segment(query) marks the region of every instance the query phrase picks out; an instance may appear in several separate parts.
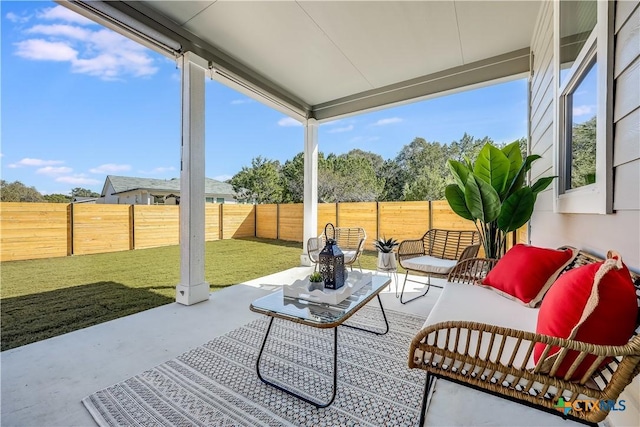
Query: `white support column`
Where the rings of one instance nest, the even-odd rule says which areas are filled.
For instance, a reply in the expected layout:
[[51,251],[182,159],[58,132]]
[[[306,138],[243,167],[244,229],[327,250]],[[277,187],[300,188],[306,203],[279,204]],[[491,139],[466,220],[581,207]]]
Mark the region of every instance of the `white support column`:
[[317,237],[318,205],[318,194],[317,190],[318,184],[318,124],[316,119],[308,119],[305,125],[304,144],[304,205],[303,228],[303,252],[301,255],[301,265],[311,266],[311,262],[308,257],[307,252],[307,241],[312,237]]
[[187,305],[209,300],[209,285],[205,280],[205,118],[205,71],[208,67],[207,61],[188,51],[181,57],[182,79],[182,130],[180,200],[180,281],[176,290],[176,302]]

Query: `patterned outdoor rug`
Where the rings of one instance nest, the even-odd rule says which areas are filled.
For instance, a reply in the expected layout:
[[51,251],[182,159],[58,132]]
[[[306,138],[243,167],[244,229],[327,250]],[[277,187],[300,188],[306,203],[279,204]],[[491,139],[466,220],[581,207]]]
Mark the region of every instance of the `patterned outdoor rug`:
[[[390,328],[389,334],[381,336],[345,327],[338,328],[338,387],[335,402],[326,409],[319,409],[263,383],[257,377],[255,364],[268,322],[266,316],[230,332],[161,365],[91,395],[82,401],[99,425],[110,426],[338,426],[412,426],[417,424],[424,382],[424,373],[406,368],[409,342],[424,322],[423,318],[386,310]],[[321,330],[276,318],[261,363],[261,374],[295,391],[319,400],[329,400],[332,382],[333,330]],[[362,308],[348,323],[367,328],[384,326],[379,307]]]

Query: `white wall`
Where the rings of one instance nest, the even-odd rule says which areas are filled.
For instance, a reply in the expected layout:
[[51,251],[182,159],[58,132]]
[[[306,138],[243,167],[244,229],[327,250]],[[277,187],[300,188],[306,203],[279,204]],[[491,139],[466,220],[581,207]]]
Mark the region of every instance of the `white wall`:
[[121,193],[118,195],[118,201],[116,201],[116,203],[121,204],[139,204],[137,200],[136,201],[136,196],[140,199],[139,193],[135,192],[137,193]]
[[[640,9],[638,0],[616,2],[615,30],[616,34],[614,70],[615,90],[613,123],[606,124],[614,128],[614,215],[559,214],[553,213],[553,191],[550,189],[539,195],[531,225],[530,239],[532,244],[549,247],[570,245],[603,255],[611,248],[621,253],[628,266],[636,271],[640,271],[640,35]],[[532,43],[532,49],[534,57],[531,102],[531,151],[544,157],[532,167],[532,181],[541,176],[557,175],[553,166],[553,128],[554,124],[553,95],[553,7],[550,2],[543,7]]]
[[[616,2],[615,29],[615,53],[614,68],[615,88],[609,88],[615,91],[613,122],[606,124],[614,129],[613,157],[614,175],[614,215],[559,214],[553,213],[553,191],[550,189],[539,195],[531,222],[530,237],[532,244],[545,247],[574,246],[602,256],[611,248],[620,252],[626,264],[636,271],[640,270],[640,9],[638,0]],[[554,123],[553,88],[553,6],[550,2],[543,6],[532,42],[532,50],[534,57],[531,97],[530,140],[532,153],[544,156],[532,168],[532,180],[542,176],[557,175],[553,165],[553,129]],[[640,425],[640,379],[638,375],[619,397],[626,401],[626,411],[610,413],[607,422],[612,426]]]
[[105,195],[101,203],[110,204],[118,204],[119,199],[118,195],[113,195],[111,194],[115,191],[110,181],[107,182],[107,183]]

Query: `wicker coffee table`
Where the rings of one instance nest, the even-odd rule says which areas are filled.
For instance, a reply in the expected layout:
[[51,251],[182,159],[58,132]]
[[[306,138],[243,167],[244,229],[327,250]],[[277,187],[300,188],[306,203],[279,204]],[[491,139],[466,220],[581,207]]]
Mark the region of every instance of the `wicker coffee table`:
[[[257,376],[265,383],[302,400],[319,408],[325,408],[332,404],[335,398],[337,389],[337,364],[338,326],[343,326],[383,335],[388,332],[389,326],[379,294],[390,283],[390,278],[381,276],[373,276],[371,281],[339,304],[333,305],[316,303],[296,298],[284,297],[282,289],[255,301],[250,306],[251,310],[271,317],[265,334],[256,363]],[[333,384],[331,397],[328,402],[313,401],[265,378],[260,371],[260,362],[275,318],[286,320],[317,328],[333,328],[334,332],[333,357]],[[344,322],[375,297],[377,297],[385,324],[384,330],[378,331],[364,329],[344,324]]]

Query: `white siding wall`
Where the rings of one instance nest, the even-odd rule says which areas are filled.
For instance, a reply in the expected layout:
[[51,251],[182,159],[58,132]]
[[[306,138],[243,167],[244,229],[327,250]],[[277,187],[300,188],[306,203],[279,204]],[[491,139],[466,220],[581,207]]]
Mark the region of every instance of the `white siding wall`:
[[[567,244],[603,255],[610,249],[615,249],[621,253],[625,262],[634,270],[640,271],[640,37],[640,9],[638,0],[616,2],[615,30],[616,34],[614,69],[615,84],[614,113],[614,130],[614,215],[553,214],[553,192],[550,188],[539,196],[531,223],[530,239],[532,244],[549,247],[555,247]],[[553,125],[554,121],[553,98],[553,6],[550,2],[543,7],[532,43],[532,51],[534,55],[531,101],[531,151],[544,157],[533,165],[531,178],[558,174],[554,170]]]
[[136,196],[139,201],[140,197],[138,193],[120,193],[118,196],[118,200],[114,203],[123,204],[139,204],[137,203],[136,202]]
[[[531,222],[530,238],[533,245],[555,247],[568,244],[603,256],[610,248],[619,251],[630,268],[640,272],[640,5],[640,1],[616,1],[615,30],[615,49],[614,70],[615,90],[613,123],[607,124],[614,127],[613,163],[614,169],[614,215],[553,214],[553,191],[550,189],[539,195]],[[558,175],[554,170],[553,127],[554,120],[553,99],[553,6],[550,1],[542,9],[532,43],[534,57],[531,90],[531,131],[530,140],[532,153],[544,156],[532,167],[532,180],[541,176]],[[608,420],[612,426],[640,425],[640,378],[636,377],[621,396],[626,402],[627,409],[623,412],[612,412]]]
[[110,181],[107,184],[107,188],[105,194],[104,201],[101,203],[112,204],[117,204],[119,199],[118,195],[113,195],[111,194],[115,191]]

